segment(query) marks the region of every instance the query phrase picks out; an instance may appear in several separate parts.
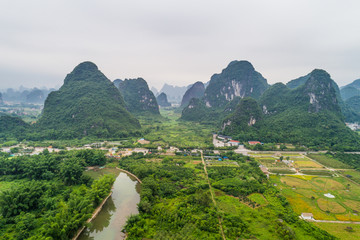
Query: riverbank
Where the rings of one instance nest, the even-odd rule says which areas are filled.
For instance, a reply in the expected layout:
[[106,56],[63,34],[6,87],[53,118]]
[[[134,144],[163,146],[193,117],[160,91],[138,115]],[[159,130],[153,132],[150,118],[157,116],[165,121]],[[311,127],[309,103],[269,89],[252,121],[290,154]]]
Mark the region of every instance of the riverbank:
[[115,168],[119,170],[120,170],[120,171],[128,174],[133,177],[141,184],[142,184],[142,182],[137,176],[132,173],[127,171],[128,170],[121,169],[117,167]]
[[[103,205],[105,204],[109,197],[111,197],[112,193],[112,190],[109,194],[101,203],[95,210],[92,215],[91,218],[89,218],[86,222],[86,223],[90,223],[99,213],[102,209]],[[78,230],[77,234],[71,239],[73,240],[77,240],[78,238],[84,230],[86,227],[87,226],[83,226],[82,228]]]
[[[115,183],[117,182],[114,182],[114,183],[111,189],[112,189],[110,193],[109,194],[94,211],[91,217],[86,222],[87,224],[93,221],[99,214],[103,209],[104,205],[108,202],[108,199],[112,196],[114,196],[114,191],[116,196],[118,194],[117,191],[118,189],[119,191],[119,184],[115,189]],[[129,181],[132,176],[133,180],[131,181],[135,181],[135,179],[138,183],[142,184],[142,182],[137,176],[132,173],[127,171],[128,170],[121,169],[117,167],[112,169],[116,169],[117,171],[125,173],[129,179]],[[85,226],[84,226],[80,229],[79,229],[75,236],[72,239],[72,240],[83,239],[82,233],[84,232],[87,227]],[[122,191],[120,186],[120,192],[124,191],[123,190]],[[106,209],[109,207],[105,207]],[[118,175],[117,178],[119,177]]]

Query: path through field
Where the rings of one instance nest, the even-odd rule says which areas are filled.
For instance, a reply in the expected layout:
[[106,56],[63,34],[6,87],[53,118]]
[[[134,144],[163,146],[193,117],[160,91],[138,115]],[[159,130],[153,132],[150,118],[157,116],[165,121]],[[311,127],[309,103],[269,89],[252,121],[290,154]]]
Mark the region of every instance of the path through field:
[[[201,156],[202,162],[204,166],[204,170],[205,174],[209,187],[210,193],[211,193],[211,197],[215,207],[216,207],[217,203],[216,205],[216,200],[215,200],[211,185],[209,180],[207,171],[206,166],[206,164],[203,157],[203,153],[201,150]],[[218,220],[219,220],[219,224],[222,236],[224,240],[226,240],[226,238],[223,230],[222,221],[221,217],[219,215]]]

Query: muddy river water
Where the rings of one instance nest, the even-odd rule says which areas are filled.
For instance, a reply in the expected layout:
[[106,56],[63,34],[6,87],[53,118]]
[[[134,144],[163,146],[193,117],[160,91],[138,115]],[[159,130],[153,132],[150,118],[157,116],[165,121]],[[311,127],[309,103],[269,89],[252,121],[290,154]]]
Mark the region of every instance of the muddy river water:
[[112,195],[103,206],[101,211],[91,223],[91,227],[85,229],[79,237],[78,240],[121,240],[125,238],[125,234],[121,232],[129,215],[138,213],[137,206],[140,200],[139,190],[140,184],[131,176],[121,171],[114,183]]

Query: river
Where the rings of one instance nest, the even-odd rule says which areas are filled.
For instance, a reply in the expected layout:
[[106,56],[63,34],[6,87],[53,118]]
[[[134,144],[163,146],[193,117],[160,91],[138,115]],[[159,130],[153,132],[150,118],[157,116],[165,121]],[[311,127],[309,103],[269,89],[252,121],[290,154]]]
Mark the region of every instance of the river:
[[138,213],[137,204],[140,200],[139,190],[140,184],[131,176],[121,171],[114,183],[112,196],[107,201],[98,215],[91,223],[90,227],[85,229],[79,237],[78,240],[120,240],[125,239],[125,234],[121,232],[129,215]]

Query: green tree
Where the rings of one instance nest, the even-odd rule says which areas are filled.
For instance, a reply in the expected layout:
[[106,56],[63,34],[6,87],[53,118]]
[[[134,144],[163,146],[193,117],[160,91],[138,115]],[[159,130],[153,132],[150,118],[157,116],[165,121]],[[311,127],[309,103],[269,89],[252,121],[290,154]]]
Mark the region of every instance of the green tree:
[[76,158],[72,157],[74,158],[67,158],[62,161],[60,168],[60,176],[66,185],[70,185],[77,184],[79,183],[83,172],[83,169],[80,158]]

